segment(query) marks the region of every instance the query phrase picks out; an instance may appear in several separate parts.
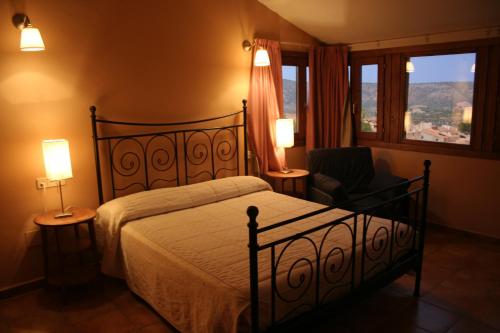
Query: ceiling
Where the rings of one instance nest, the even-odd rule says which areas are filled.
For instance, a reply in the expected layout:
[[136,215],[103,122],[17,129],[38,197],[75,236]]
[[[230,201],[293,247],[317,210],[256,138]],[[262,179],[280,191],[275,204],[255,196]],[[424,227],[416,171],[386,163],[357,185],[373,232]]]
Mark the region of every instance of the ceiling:
[[[257,0],[285,19],[320,40],[327,43],[355,43],[382,40],[420,35],[500,26],[500,0],[421,0],[417,1],[399,0]],[[495,29],[495,35],[500,34]]]

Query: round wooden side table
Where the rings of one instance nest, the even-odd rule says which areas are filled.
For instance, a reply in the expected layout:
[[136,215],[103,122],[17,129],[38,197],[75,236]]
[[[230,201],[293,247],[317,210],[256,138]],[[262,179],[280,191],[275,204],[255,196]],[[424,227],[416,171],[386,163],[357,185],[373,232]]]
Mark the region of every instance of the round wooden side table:
[[[59,211],[53,211],[36,216],[33,222],[40,227],[42,242],[42,246],[44,261],[44,270],[46,282],[50,285],[60,286],[64,293],[64,288],[69,285],[76,285],[88,282],[97,276],[99,271],[96,239],[94,227],[94,220],[96,213],[95,209],[85,208],[72,208],[68,210],[74,215],[60,218],[54,217]],[[88,237],[82,237],[80,227],[83,224],[87,224]],[[70,235],[66,230],[72,227],[74,235]],[[55,254],[55,261],[50,257]]]
[[267,176],[272,178],[275,180],[281,180],[281,193],[285,193],[285,181],[289,179],[292,180],[293,191],[291,195],[297,196],[298,192],[297,193],[296,181],[302,179],[303,181],[303,190],[302,197],[306,200],[307,186],[307,176],[309,175],[309,171],[301,169],[288,169],[292,172],[285,173],[278,171],[270,171],[266,172]]

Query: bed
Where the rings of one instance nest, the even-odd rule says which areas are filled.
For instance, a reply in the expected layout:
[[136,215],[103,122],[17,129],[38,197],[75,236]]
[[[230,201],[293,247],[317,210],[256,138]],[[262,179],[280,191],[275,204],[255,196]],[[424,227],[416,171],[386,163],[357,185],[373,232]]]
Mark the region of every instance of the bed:
[[[409,270],[416,271],[415,296],[419,293],[425,225],[430,161],[425,161],[424,174],[407,182],[412,186],[408,193],[383,203],[399,212],[398,203],[411,199],[412,204],[409,213],[389,220],[376,217],[379,206],[356,212],[326,206],[273,192],[269,184],[259,178],[248,176],[246,157],[246,105],[244,101],[242,112],[195,122],[150,124],[97,119],[94,106],[91,110],[100,204],[96,224],[98,239],[103,253],[102,270],[105,274],[125,278],[131,290],[145,300],[181,332],[250,332],[285,330],[296,322],[349,299],[356,298],[390,281]],[[141,127],[139,132],[103,134],[102,125]],[[222,121],[222,125],[206,124]]]

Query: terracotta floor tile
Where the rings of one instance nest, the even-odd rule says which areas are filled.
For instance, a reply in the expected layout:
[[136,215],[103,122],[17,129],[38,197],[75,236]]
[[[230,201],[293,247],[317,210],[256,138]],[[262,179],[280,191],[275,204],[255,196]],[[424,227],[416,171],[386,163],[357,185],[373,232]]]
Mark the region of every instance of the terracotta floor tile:
[[173,328],[172,328],[167,325],[160,323],[155,324],[149,325],[140,329],[134,332],[141,333],[177,333],[177,331]]
[[143,301],[138,297],[133,295],[131,291],[127,291],[115,299],[113,302],[118,310],[122,312],[136,327],[142,327],[153,324],[157,324],[161,322],[162,318]]
[[424,302],[422,301],[418,301],[411,304],[407,308],[403,310],[399,317],[399,320],[405,323],[413,323],[414,325],[431,332],[436,333],[445,332],[455,324],[460,318],[457,314]]
[[133,324],[118,310],[114,310],[109,312],[98,315],[87,321],[75,324],[75,326],[79,326],[79,331],[85,331],[95,333],[119,333],[132,332],[135,328]]
[[446,333],[499,333],[500,331],[494,329],[490,327],[484,325],[478,322],[468,319],[463,319],[459,321]]

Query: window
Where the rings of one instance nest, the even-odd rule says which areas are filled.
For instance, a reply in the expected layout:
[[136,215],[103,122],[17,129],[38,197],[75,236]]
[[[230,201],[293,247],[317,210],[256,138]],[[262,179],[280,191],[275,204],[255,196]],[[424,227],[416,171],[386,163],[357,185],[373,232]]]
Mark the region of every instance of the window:
[[380,79],[383,72],[383,58],[373,57],[369,58],[356,60],[352,66],[352,73],[349,73],[352,78],[353,97],[354,105],[354,110],[356,117],[356,127],[358,136],[367,139],[375,139],[380,138],[383,132],[382,124],[383,122],[382,114],[383,104],[383,98],[379,98],[383,95],[383,80]]
[[306,118],[308,91],[308,79],[309,75],[308,70],[308,54],[297,52],[282,52],[282,67],[283,89],[284,117],[294,119],[295,135],[295,145],[305,145]]
[[377,99],[378,91],[377,93],[378,83],[378,67],[377,63],[372,65],[362,65],[361,68],[361,125],[360,130],[363,132],[377,132]]
[[500,39],[483,39],[474,41],[364,51],[351,52],[350,58],[352,91],[357,143],[361,145],[375,146],[398,149],[500,159],[500,103],[498,97],[500,93]]
[[416,140],[470,145],[470,141],[473,105],[473,99],[476,53],[462,53],[454,54],[410,57],[406,64],[406,71],[408,76],[406,110],[404,121],[405,139]]

